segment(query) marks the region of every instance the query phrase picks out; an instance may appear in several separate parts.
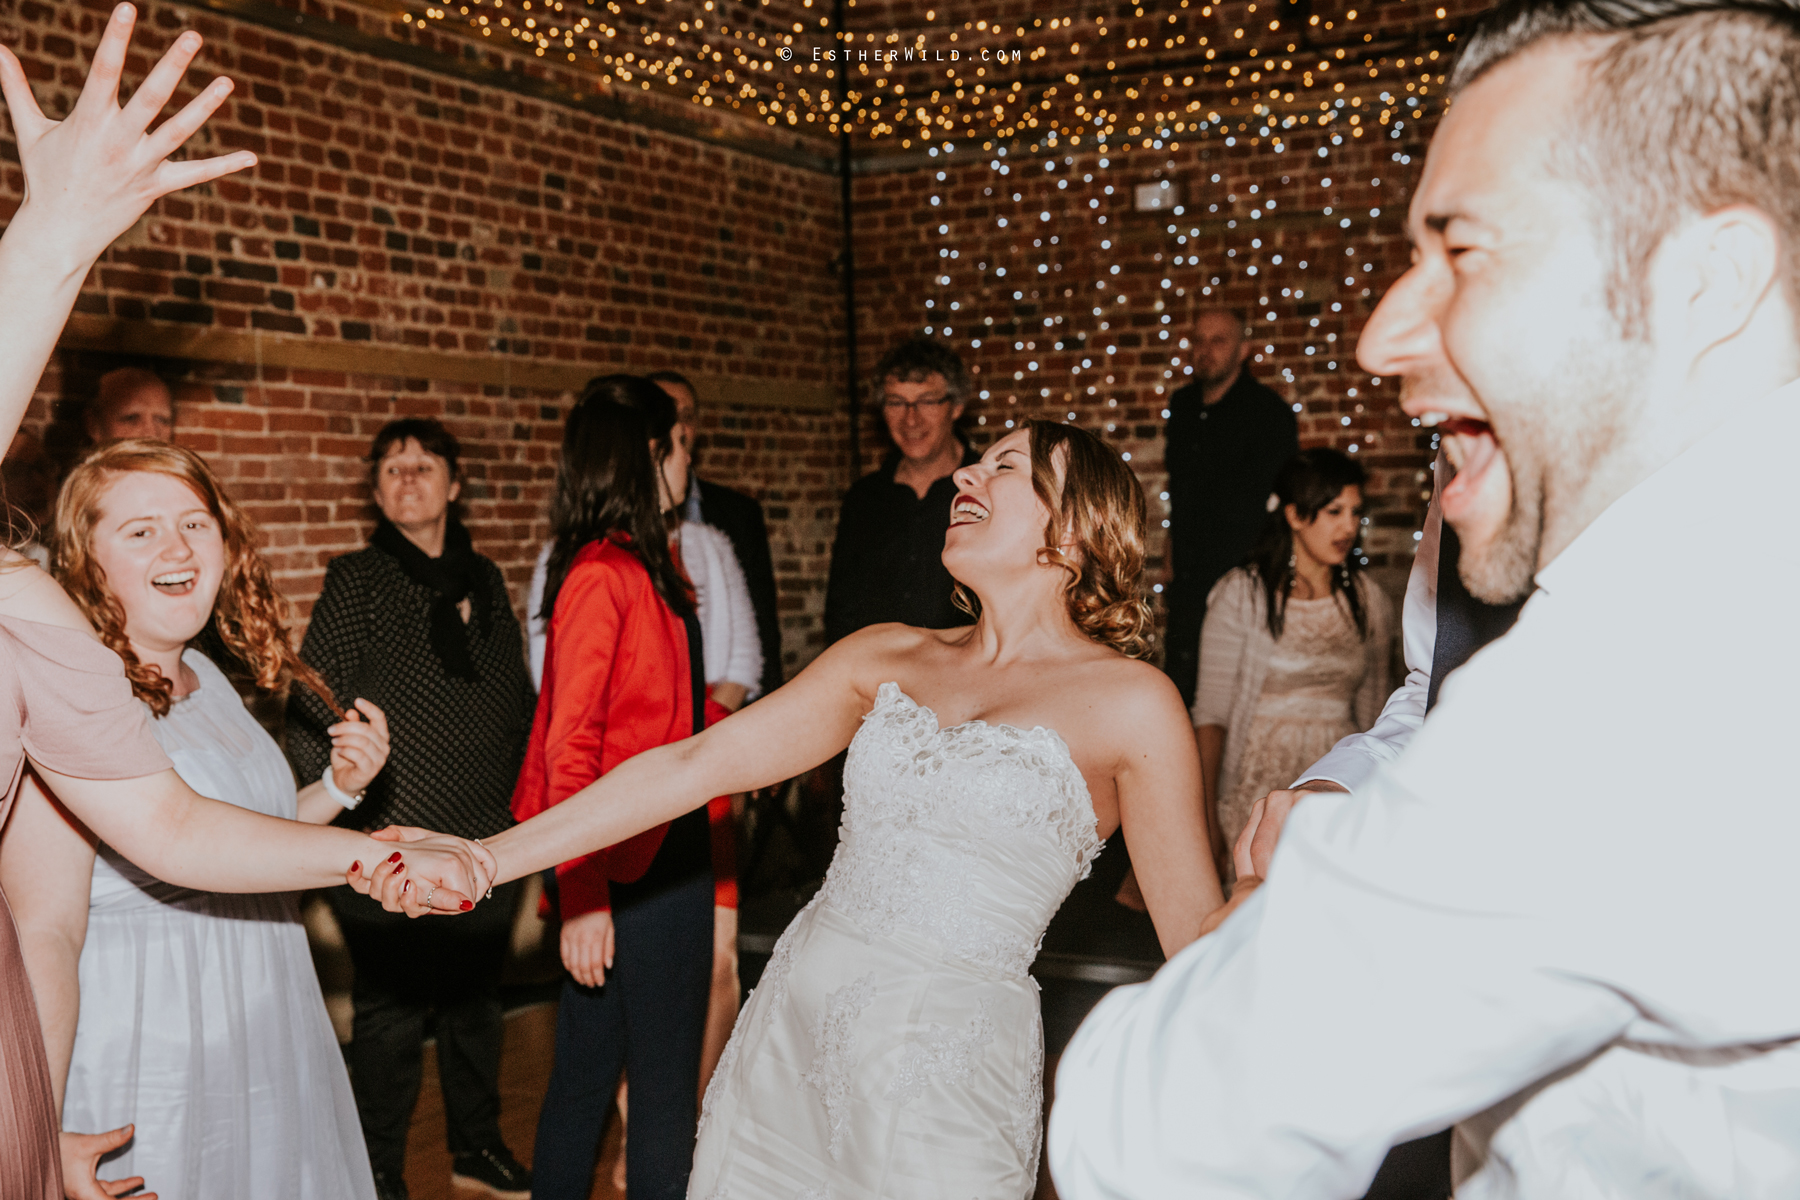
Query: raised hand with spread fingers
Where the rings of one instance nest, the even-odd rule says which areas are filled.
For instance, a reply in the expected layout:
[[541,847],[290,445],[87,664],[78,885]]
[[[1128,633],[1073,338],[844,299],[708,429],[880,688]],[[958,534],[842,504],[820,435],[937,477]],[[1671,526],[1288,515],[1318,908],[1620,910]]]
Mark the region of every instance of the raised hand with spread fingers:
[[191,161],[172,158],[231,94],[231,80],[216,78],[174,115],[151,129],[203,44],[198,32],[182,32],[124,105],[117,98],[137,12],[130,4],[120,4],[109,18],[84,87],[71,114],[60,122],[46,117],[36,101],[21,63],[10,50],[0,45],[0,88],[10,114],[26,187],[24,200],[0,241],[0,275],[9,285],[0,295],[0,360],[9,366],[0,376],[0,443],[11,439],[88,272],[101,253],[163,196],[255,165],[255,155],[247,151]]

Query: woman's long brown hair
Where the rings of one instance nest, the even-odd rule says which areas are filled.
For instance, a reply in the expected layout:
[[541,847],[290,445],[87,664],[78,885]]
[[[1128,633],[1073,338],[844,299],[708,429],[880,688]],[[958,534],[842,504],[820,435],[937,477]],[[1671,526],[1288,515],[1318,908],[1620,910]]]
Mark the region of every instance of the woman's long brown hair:
[[56,508],[54,570],[58,579],[93,625],[104,643],[122,658],[134,693],[159,717],[167,715],[173,700],[173,684],[155,665],[139,661],[126,635],[124,609],[106,585],[105,575],[92,553],[92,537],[108,487],[118,476],[137,471],[176,478],[191,488],[220,524],[225,550],[225,571],[213,608],[211,628],[243,665],[260,690],[274,691],[290,680],[313,690],[340,719],[345,715],[321,676],[298,657],[287,628],[288,607],[273,584],[268,565],[256,548],[256,527],[226,493],[199,455],[173,444],[132,438],[104,445],[80,463],[63,483]]

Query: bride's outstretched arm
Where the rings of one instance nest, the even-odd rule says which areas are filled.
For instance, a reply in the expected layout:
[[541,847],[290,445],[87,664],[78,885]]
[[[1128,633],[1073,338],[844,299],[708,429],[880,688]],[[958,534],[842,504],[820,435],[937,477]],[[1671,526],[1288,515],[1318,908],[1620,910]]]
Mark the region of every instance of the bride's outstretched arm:
[[835,644],[784,687],[696,736],[645,752],[623,763],[549,810],[484,842],[499,864],[496,883],[514,879],[617,843],[707,803],[712,797],[762,788],[793,777],[828,760],[848,745],[869,706],[873,689],[857,679],[880,632],[866,631]]
[[1113,707],[1113,719],[1123,747],[1115,774],[1121,824],[1142,893],[1166,957],[1171,957],[1199,936],[1204,919],[1224,902],[1207,831],[1205,796],[1195,738],[1175,687],[1157,672],[1147,685],[1135,689],[1124,703]]
[[0,444],[10,441],[90,268],[98,256],[161,196],[254,165],[256,156],[244,151],[218,157],[170,161],[232,91],[229,79],[215,79],[182,109],[150,131],[201,46],[200,34],[183,32],[123,106],[117,99],[136,12],[129,4],[119,4],[109,18],[82,91],[69,117],[57,122],[46,117],[37,104],[22,66],[10,50],[0,46],[0,87],[9,110],[25,180],[25,198],[0,241],[0,397]]

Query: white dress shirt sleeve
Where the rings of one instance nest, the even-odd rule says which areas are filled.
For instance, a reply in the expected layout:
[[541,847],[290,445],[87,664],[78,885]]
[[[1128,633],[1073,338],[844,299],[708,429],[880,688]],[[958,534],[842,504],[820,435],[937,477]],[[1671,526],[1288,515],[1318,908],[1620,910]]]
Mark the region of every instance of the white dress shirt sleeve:
[[[1289,817],[1266,884],[1217,931],[1177,954],[1149,984],[1113,992],[1094,1012],[1060,1060],[1048,1157],[1064,1200],[1128,1197],[1345,1197],[1362,1195],[1388,1145],[1457,1123],[1458,1198],[1702,1196],[1789,1197],[1800,1174],[1794,1115],[1800,1088],[1799,874],[1800,808],[1782,773],[1792,760],[1800,553],[1785,532],[1787,475],[1770,464],[1800,439],[1800,381],[1755,402],[1615,501],[1545,566],[1511,633],[1478,651],[1441,689],[1441,703],[1396,763],[1379,767],[1355,796],[1314,796]],[[1755,560],[1759,584],[1721,597],[1719,581]],[[1653,571],[1678,546],[1680,570]]]
[[[1312,780],[1332,781],[1353,792],[1362,786],[1381,764],[1395,761],[1424,722],[1436,636],[1436,593],[1442,517],[1434,490],[1404,596],[1402,610],[1402,648],[1406,674],[1403,683],[1389,697],[1373,725],[1365,731],[1345,737],[1295,780],[1295,784]],[[1448,467],[1440,456],[1436,468],[1440,484],[1448,481]]]
[[[1635,1010],[1616,993],[1541,967],[1543,943],[1557,940],[1556,915],[1537,904],[1523,879],[1510,884],[1520,902],[1508,910],[1471,912],[1455,869],[1392,870],[1393,864],[1427,851],[1440,859],[1447,830],[1381,771],[1358,798],[1316,797],[1290,817],[1269,882],[1217,931],[1184,949],[1147,984],[1114,990],[1087,1019],[1060,1061],[1048,1139],[1049,1164],[1063,1200],[1150,1200],[1178,1196],[1338,1200],[1363,1194],[1389,1146],[1474,1114],[1601,1046],[1627,1026]],[[1480,878],[1473,894],[1491,898],[1490,878]],[[1492,878],[1502,868],[1483,863],[1475,875]],[[1505,845],[1485,847],[1505,861]]]
[[553,543],[546,542],[537,557],[528,592],[526,623],[530,672],[534,687],[541,691],[547,639],[547,623],[540,615],[547,579],[547,566]]

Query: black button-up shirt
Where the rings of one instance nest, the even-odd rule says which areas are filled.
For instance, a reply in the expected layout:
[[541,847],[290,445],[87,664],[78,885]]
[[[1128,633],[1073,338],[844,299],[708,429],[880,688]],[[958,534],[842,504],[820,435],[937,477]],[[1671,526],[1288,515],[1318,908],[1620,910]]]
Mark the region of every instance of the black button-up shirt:
[[1297,421],[1292,409],[1276,392],[1256,380],[1246,366],[1221,400],[1210,406],[1203,404],[1201,384],[1189,384],[1171,396],[1165,456],[1170,496],[1170,545],[1173,558],[1174,603],[1204,603],[1207,591],[1222,575],[1242,562],[1255,543],[1267,514],[1266,502],[1280,468],[1298,452]]
[[[954,581],[940,561],[957,488],[951,475],[935,480],[922,500],[911,486],[894,481],[901,455],[894,450],[879,469],[854,483],[843,501],[830,564],[824,618],[828,645],[870,625],[892,621],[925,628],[943,628],[971,623],[972,619],[953,604]],[[979,461],[979,454],[965,445],[961,466]]]

